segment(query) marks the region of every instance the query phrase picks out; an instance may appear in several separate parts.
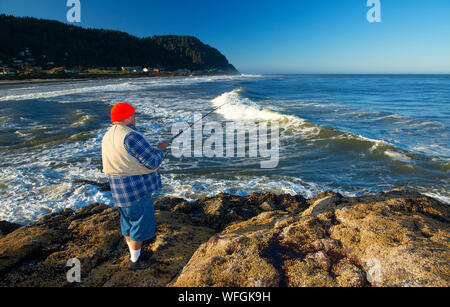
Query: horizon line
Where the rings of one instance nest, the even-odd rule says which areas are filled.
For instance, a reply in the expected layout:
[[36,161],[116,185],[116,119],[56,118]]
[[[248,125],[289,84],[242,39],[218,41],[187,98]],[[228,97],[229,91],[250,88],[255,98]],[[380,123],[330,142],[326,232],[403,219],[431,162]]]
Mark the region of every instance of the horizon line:
[[433,75],[450,76],[450,72],[442,73],[431,73],[433,72],[426,73],[422,72],[420,73],[416,73],[388,72],[376,73],[366,72],[368,73],[362,72],[262,72],[240,71],[238,70],[240,74],[249,74],[272,75],[281,75],[279,74],[286,75],[414,75],[418,76],[423,75]]

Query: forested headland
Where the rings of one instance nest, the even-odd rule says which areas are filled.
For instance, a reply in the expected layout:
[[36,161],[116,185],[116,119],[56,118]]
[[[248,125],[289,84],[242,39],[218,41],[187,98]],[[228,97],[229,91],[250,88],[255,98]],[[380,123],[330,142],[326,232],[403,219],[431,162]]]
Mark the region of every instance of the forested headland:
[[217,49],[201,42],[198,38],[191,36],[178,36],[174,35],[152,36],[141,38],[119,31],[100,29],[88,29],[59,22],[28,17],[19,17],[0,15],[0,65],[5,75],[9,72],[20,73],[36,70],[49,70],[57,68],[64,68],[66,72],[80,71],[88,69],[111,70],[123,71],[127,70],[174,71],[193,71],[236,73],[238,72]]

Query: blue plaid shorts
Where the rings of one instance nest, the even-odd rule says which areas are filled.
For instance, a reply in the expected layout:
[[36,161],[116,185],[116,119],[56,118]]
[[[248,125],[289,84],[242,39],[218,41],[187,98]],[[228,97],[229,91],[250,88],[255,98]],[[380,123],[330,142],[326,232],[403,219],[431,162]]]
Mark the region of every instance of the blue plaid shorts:
[[121,229],[122,235],[127,236],[133,241],[143,241],[148,240],[154,237],[156,229],[155,217],[154,212],[153,198],[150,196],[143,199],[129,207],[119,207],[118,209],[120,213],[121,219]]

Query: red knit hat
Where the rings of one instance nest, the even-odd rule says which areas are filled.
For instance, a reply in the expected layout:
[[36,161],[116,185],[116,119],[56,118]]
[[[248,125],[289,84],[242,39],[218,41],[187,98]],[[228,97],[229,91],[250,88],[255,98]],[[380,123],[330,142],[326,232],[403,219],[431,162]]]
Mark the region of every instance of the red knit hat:
[[123,102],[114,105],[111,110],[111,121],[114,122],[120,121],[128,118],[134,114],[135,110],[130,104]]

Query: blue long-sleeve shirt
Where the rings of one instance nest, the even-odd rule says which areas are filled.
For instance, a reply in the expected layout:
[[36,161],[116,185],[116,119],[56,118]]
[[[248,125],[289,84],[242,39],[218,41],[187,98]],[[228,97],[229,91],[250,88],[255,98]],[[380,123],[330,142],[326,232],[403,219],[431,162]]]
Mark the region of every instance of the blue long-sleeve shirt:
[[[156,172],[148,174],[131,176],[127,176],[109,175],[109,179],[113,198],[117,207],[128,207],[161,188],[161,179],[159,169]],[[134,132],[129,132],[124,139],[124,146],[128,153],[134,157],[147,168],[154,169],[160,165],[164,157],[164,151],[158,148],[154,149],[152,148],[142,135]],[[130,125],[129,127],[135,130],[135,127]]]

